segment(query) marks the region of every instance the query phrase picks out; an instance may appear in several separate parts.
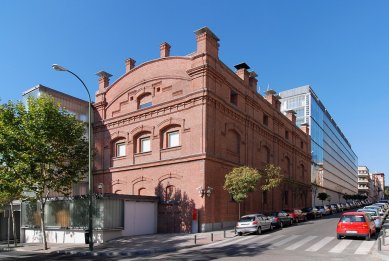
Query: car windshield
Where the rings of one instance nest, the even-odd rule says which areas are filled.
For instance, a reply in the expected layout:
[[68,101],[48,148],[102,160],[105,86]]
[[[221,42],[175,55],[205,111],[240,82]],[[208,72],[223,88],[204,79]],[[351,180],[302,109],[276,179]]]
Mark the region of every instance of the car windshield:
[[341,217],[340,222],[365,222],[365,218],[366,217],[362,216],[346,215]]
[[255,217],[253,216],[244,216],[238,221],[241,222],[250,222],[255,220]]

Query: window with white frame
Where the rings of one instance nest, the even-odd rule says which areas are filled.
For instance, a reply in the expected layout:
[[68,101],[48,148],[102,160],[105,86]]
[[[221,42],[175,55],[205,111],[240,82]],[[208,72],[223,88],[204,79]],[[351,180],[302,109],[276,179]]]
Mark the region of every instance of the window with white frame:
[[147,108],[152,106],[152,97],[150,93],[147,94],[142,96],[141,96],[138,101],[138,109],[142,109]]
[[140,152],[142,153],[151,151],[151,144],[150,137],[142,137],[144,138],[140,138]]
[[117,143],[116,144],[116,157],[122,157],[126,155],[126,147],[124,142],[119,142]]
[[179,131],[171,131],[173,132],[168,132],[167,135],[167,147],[169,148],[176,147],[180,145],[179,138],[180,138]]

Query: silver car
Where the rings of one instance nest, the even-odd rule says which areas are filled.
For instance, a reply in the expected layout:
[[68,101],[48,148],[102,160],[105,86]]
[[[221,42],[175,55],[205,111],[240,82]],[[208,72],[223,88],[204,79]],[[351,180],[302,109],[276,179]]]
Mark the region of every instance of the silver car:
[[240,236],[244,233],[252,233],[261,234],[263,230],[272,230],[273,228],[272,224],[271,219],[266,216],[262,214],[249,214],[251,215],[246,215],[241,217],[239,221],[237,222],[235,230],[236,230],[236,234]]
[[376,229],[377,232],[381,230],[382,226],[382,219],[379,213],[379,210],[374,208],[368,208],[366,207],[362,209],[358,209],[357,212],[362,212],[369,213],[372,217],[374,220],[375,225]]

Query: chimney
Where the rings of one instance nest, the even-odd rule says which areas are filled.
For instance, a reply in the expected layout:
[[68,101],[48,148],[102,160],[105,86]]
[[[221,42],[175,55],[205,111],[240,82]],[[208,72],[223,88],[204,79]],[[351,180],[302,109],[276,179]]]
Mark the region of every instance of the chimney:
[[169,57],[170,55],[170,50],[171,46],[166,42],[165,42],[161,44],[160,47],[160,57],[162,58]]
[[246,86],[249,86],[249,74],[248,69],[250,69],[250,67],[245,63],[241,63],[234,66],[237,70],[236,73],[243,81]]
[[214,58],[218,58],[219,40],[220,40],[208,27],[204,27],[200,29],[196,31],[195,30],[197,45],[197,54],[204,53],[205,53],[214,57]]
[[101,71],[95,74],[98,76],[99,76],[99,92],[104,92],[104,89],[109,86],[109,79],[112,75],[104,71]]
[[135,65],[136,61],[134,59],[130,58],[129,58],[125,60],[126,72],[126,73],[128,72],[135,67]]
[[280,97],[278,96],[274,90],[267,90],[265,94],[265,99],[271,104],[279,111],[280,111],[281,106],[281,102],[279,100]]
[[257,84],[258,80],[256,78],[258,75],[253,71],[249,73],[249,84],[253,91],[257,92]]
[[301,123],[300,129],[305,133],[309,135],[309,124],[307,123],[303,123],[302,125]]
[[293,110],[288,110],[287,112],[286,110],[286,115],[289,120],[295,125],[296,123],[296,112]]

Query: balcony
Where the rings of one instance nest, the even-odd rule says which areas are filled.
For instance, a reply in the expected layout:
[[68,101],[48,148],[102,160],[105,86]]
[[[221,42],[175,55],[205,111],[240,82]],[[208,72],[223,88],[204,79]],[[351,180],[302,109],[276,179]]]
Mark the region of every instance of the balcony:
[[358,190],[369,190],[369,187],[364,185],[358,185]]
[[367,179],[360,179],[359,177],[358,182],[360,185],[361,183],[365,184],[369,183],[369,180]]

